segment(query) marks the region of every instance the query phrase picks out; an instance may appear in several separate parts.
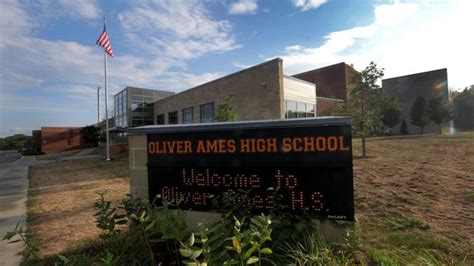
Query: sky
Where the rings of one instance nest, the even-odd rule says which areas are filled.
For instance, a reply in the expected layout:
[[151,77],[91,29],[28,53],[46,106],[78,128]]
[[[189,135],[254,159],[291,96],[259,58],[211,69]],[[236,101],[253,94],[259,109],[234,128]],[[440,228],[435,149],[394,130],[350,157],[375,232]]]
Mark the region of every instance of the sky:
[[[377,0],[117,0],[0,0],[0,137],[21,133],[31,135],[31,130],[46,126],[85,126],[97,122],[97,87],[104,87],[103,49],[95,44],[103,28],[103,17],[106,17],[108,34],[115,56],[108,59],[109,105],[112,109],[113,95],[128,86],[174,91],[178,92],[279,56],[283,61],[284,74],[290,75],[341,62],[354,65],[357,70],[362,70],[372,61],[385,70],[385,78],[444,68],[448,68],[449,89],[459,90],[474,83],[472,64],[474,60],[474,21],[472,17],[474,0],[431,0],[409,1]],[[103,96],[100,114],[104,114]]]

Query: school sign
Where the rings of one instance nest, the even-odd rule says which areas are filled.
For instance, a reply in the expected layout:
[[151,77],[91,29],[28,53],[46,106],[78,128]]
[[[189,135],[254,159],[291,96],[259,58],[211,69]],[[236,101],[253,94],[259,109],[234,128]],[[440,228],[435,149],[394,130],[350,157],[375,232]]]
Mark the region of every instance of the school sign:
[[[354,221],[353,184],[351,136],[350,118],[317,118],[313,119],[280,120],[165,126],[152,126],[130,129],[128,134],[145,134],[146,155],[147,197],[154,200],[158,194],[161,199],[180,204],[180,208],[198,211],[216,211],[212,200],[226,192],[245,192],[238,198],[239,203],[257,213],[268,212],[278,204],[285,205],[288,211],[295,213],[305,213],[315,218],[348,221]],[[133,177],[131,173],[132,193],[133,191]],[[131,154],[134,148],[131,142]]]

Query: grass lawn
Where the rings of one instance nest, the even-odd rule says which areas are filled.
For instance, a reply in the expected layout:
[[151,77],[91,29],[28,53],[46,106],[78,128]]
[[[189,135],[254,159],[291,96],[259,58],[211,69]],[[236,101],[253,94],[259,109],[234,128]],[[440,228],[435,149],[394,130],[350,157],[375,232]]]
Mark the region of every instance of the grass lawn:
[[109,190],[108,199],[118,201],[129,191],[128,170],[128,154],[121,154],[112,161],[106,162],[97,158],[67,161],[44,165],[31,167],[28,201],[28,210],[27,227],[35,236],[42,255],[45,256],[58,254],[67,248],[75,245],[79,245],[89,240],[95,239],[100,233],[95,224],[95,219],[93,215],[96,211],[93,205],[98,196],[94,192],[100,190]]
[[375,139],[367,141],[368,159],[356,158],[360,154],[361,140],[354,140],[354,179],[357,226],[367,250],[373,256],[391,256],[402,262],[411,262],[420,255],[437,256],[474,259],[474,187],[474,131],[452,135],[429,135],[421,137]]
[[[452,135],[433,135],[370,139],[367,143],[367,150],[369,158],[363,159],[357,157],[360,153],[360,140],[354,140],[354,179],[356,218],[356,228],[363,241],[363,248],[367,255],[380,264],[384,262],[389,264],[395,260],[402,264],[420,262],[427,264],[431,261],[450,263],[451,259],[461,260],[466,257],[465,265],[474,260],[474,132]],[[28,209],[28,229],[38,237],[42,256],[54,255],[85,241],[95,239],[99,233],[95,226],[93,204],[97,197],[94,191],[106,189],[110,191],[108,198],[116,202],[129,191],[128,178],[128,158],[123,156],[111,162],[92,159],[61,162],[32,168]]]

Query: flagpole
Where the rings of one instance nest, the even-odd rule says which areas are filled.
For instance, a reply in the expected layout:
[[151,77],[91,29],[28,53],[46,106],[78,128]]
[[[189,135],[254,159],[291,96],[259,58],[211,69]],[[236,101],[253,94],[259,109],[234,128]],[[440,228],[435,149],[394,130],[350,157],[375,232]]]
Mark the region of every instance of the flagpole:
[[109,142],[109,128],[108,109],[108,89],[107,70],[107,55],[105,49],[104,51],[104,70],[105,78],[104,82],[105,90],[105,106],[106,126],[106,161],[110,161]]
[[101,126],[100,125],[100,87],[97,87],[97,119],[98,117],[97,123],[97,127]]

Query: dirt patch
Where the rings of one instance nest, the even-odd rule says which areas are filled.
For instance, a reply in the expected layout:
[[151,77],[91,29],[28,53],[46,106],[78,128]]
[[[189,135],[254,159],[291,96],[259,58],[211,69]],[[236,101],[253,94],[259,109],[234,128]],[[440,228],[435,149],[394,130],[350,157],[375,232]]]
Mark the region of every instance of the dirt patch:
[[45,165],[32,167],[30,183],[27,227],[37,237],[42,256],[58,254],[67,248],[95,238],[99,235],[99,231],[96,227],[94,216],[95,210],[93,205],[98,196],[95,192],[99,190],[105,190],[109,191],[107,198],[116,202],[123,198],[125,194],[129,192],[128,169],[128,158],[125,154],[117,157],[114,161],[106,162],[98,158],[66,161]]
[[[440,136],[434,135],[418,138],[408,138],[373,140],[367,142],[368,159],[354,159],[354,172],[356,215],[367,242],[379,247],[391,239],[396,239],[401,232],[390,230],[390,222],[394,219],[411,219],[426,223],[430,227],[425,230],[413,229],[441,243],[445,253],[458,257],[474,258],[474,202],[471,195],[474,191],[474,132],[460,134]],[[360,154],[360,141],[354,140],[355,155]]]

